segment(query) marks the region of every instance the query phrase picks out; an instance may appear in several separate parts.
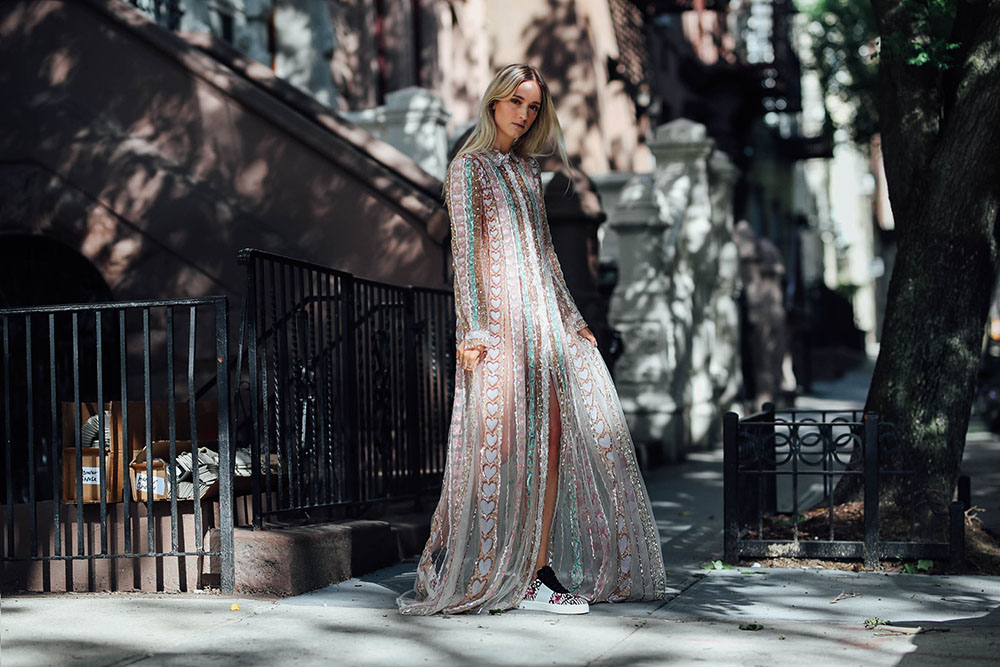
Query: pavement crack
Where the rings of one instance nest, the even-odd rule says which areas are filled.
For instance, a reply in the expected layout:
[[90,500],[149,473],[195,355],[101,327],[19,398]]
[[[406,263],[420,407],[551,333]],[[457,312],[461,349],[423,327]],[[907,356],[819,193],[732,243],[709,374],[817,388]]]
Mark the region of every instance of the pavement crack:
[[708,577],[704,576],[700,576],[692,575],[691,580],[672,597],[659,606],[653,613],[662,609],[665,609],[671,605],[693,587]]
[[640,630],[644,628],[648,623],[648,621],[643,619],[634,619],[638,621],[634,626],[633,630],[602,652],[597,655],[592,659],[584,664],[586,666],[592,665],[600,661],[606,656],[613,653],[617,648],[626,642]]
[[105,667],[128,667],[129,665],[133,665],[153,656],[153,653],[145,652],[140,652],[106,665]]

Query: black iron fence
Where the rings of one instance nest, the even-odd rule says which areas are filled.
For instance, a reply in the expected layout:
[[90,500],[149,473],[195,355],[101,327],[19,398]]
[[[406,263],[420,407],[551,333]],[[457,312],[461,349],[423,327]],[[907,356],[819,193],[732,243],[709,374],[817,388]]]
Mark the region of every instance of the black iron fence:
[[240,391],[238,426],[239,440],[249,443],[251,458],[268,464],[252,470],[253,524],[258,528],[272,521],[318,520],[344,510],[392,499],[420,499],[422,493],[440,488],[454,385],[454,307],[450,291],[397,286],[358,278],[345,272],[260,251],[244,249],[238,258],[247,270],[240,338]]
[[223,297],[211,297],[0,310],[2,400],[0,434],[3,439],[2,506],[4,582],[8,587],[37,590],[70,590],[191,589],[210,583],[233,592],[233,457],[230,449],[227,300]]
[[[877,566],[880,559],[949,559],[955,567],[964,560],[964,511],[969,505],[968,479],[960,480],[958,501],[951,504],[946,512],[950,535],[947,542],[920,541],[916,537],[918,511],[925,507],[936,511],[917,479],[903,443],[898,439],[893,424],[878,421],[877,415],[859,410],[822,411],[792,410],[777,412],[767,403],[762,412],[743,419],[733,412],[724,415],[724,554],[729,563],[743,558],[796,557],[861,559],[869,569]],[[896,489],[904,489],[890,518],[885,512],[880,525],[879,503],[881,483],[891,477],[897,478]],[[859,478],[864,500],[840,503],[835,500],[835,485],[846,476]],[[904,461],[895,467],[888,461]]]

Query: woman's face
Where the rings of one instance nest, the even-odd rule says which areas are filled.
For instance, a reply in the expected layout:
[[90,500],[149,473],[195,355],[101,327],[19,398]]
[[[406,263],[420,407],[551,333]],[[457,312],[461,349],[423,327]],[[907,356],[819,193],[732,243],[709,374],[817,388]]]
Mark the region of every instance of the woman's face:
[[502,144],[501,148],[508,149],[514,140],[526,133],[536,119],[541,106],[541,90],[537,82],[529,79],[521,83],[509,99],[496,101],[494,106],[493,115],[498,135],[498,144]]

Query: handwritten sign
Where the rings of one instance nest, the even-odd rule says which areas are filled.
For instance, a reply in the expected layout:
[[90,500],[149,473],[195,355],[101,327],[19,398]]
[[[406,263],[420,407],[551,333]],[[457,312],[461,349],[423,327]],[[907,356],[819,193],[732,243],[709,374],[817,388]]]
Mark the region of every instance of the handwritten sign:
[[[159,495],[165,495],[165,479],[154,475],[153,480],[153,492],[154,496]],[[136,490],[140,492],[145,492],[148,490],[147,477],[147,473],[136,473]]]

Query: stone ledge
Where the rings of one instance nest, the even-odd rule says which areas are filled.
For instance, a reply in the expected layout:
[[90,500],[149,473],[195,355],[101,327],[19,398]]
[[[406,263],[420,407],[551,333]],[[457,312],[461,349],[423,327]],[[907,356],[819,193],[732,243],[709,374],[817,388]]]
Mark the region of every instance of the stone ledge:
[[236,593],[241,594],[266,594],[282,596],[292,596],[337,583],[393,564],[420,551],[429,532],[430,514],[404,515],[390,520],[357,520],[306,526],[292,526],[256,531],[246,528],[236,528],[234,532],[234,546]]

